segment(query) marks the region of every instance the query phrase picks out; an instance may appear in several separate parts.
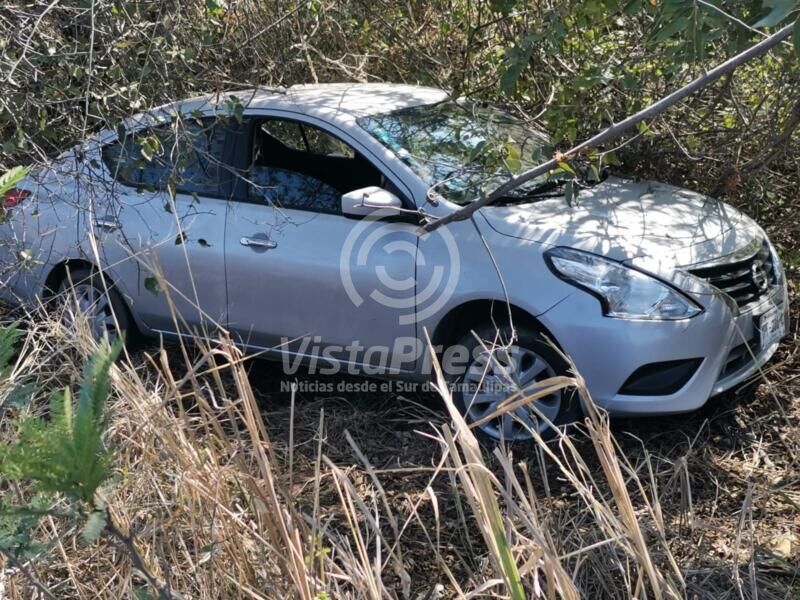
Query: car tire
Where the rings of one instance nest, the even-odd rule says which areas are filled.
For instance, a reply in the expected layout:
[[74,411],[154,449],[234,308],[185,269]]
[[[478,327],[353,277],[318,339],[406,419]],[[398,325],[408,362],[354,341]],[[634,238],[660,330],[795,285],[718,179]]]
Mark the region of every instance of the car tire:
[[[516,342],[506,349],[500,347],[512,339],[512,327],[485,325],[469,332],[460,339],[459,345],[468,351],[469,359],[461,374],[451,379],[453,402],[470,426],[497,410],[499,404],[510,395],[535,383],[554,376],[569,376],[569,363],[553,344],[538,331],[528,327],[516,328]],[[535,437],[531,429],[537,430],[544,440],[551,440],[557,432],[526,405],[504,415],[473,427],[472,431],[485,441],[515,443],[531,443]],[[573,423],[581,416],[580,397],[574,387],[567,387],[534,402],[538,410],[557,428]],[[486,349],[494,348],[493,359],[489,361]],[[483,340],[483,346],[477,339]]]
[[[86,314],[93,337],[97,342],[105,336],[113,343],[121,334],[128,344],[135,333],[135,326],[129,311],[121,296],[109,281],[96,271],[85,268],[70,269],[61,282],[56,296],[62,308],[69,306],[74,310],[76,300],[80,309]],[[65,317],[70,314],[71,310],[62,310],[61,314]]]

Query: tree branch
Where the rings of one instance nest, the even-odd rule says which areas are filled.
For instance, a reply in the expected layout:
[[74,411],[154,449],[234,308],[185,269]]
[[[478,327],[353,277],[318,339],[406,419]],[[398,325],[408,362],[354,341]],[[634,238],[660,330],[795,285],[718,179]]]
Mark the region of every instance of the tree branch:
[[653,118],[687,97],[752,59],[762,55],[789,37],[795,24],[790,24],[753,46],[729,59],[695,80],[620,122],[612,125],[603,131],[555,158],[553,158],[514,177],[488,195],[467,205],[462,208],[439,219],[425,224],[420,228],[419,233],[430,232],[450,223],[467,219],[481,208],[502,197],[515,188],[556,168],[560,162],[574,158],[583,151],[614,139],[643,121]]

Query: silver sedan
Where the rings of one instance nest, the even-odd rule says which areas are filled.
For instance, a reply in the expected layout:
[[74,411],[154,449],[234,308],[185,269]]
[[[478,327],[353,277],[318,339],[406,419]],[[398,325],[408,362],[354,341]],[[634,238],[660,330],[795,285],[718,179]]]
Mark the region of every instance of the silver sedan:
[[69,296],[87,316],[95,335],[213,336],[223,327],[246,349],[282,359],[287,377],[301,367],[312,374],[346,373],[423,381],[432,375],[426,332],[453,386],[454,398],[468,420],[493,439],[519,440],[575,418],[581,408],[570,391],[558,392],[504,414],[497,414],[507,396],[577,366],[596,403],[619,415],[687,412],[757,372],[776,350],[787,323],[787,289],[780,261],[763,230],[747,216],[714,199],[665,184],[612,177],[570,179],[566,172],[532,181],[464,220],[420,236],[419,224],[440,218],[477,199],[553,151],[546,134],[500,110],[431,88],[383,84],[338,84],[244,91],[192,99],[157,108],[100,133],[36,170],[5,197],[0,234],[4,300],[30,306]]

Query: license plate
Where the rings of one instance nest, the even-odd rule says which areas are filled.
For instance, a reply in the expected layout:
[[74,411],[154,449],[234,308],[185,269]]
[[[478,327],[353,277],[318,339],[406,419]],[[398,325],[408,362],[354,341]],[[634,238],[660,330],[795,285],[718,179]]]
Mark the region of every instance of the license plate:
[[760,344],[761,348],[768,348],[772,345],[780,340],[785,334],[785,321],[782,308],[778,306],[774,306],[759,317],[758,327],[760,334]]

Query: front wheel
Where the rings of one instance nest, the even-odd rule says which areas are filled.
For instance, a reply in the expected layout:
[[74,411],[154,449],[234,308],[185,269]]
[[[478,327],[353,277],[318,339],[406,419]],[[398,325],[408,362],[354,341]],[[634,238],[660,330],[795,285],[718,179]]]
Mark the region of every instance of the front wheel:
[[550,423],[557,427],[574,422],[580,415],[579,399],[575,388],[564,388],[493,418],[487,418],[500,409],[511,395],[518,399],[532,393],[531,388],[536,383],[552,377],[568,375],[569,364],[564,358],[542,334],[530,328],[517,328],[517,340],[511,345],[512,331],[510,327],[484,326],[468,333],[460,342],[460,346],[468,351],[469,358],[462,376],[452,378],[454,403],[469,424],[474,425],[480,435],[493,441],[518,442],[532,440],[536,431],[546,440],[556,435]]

